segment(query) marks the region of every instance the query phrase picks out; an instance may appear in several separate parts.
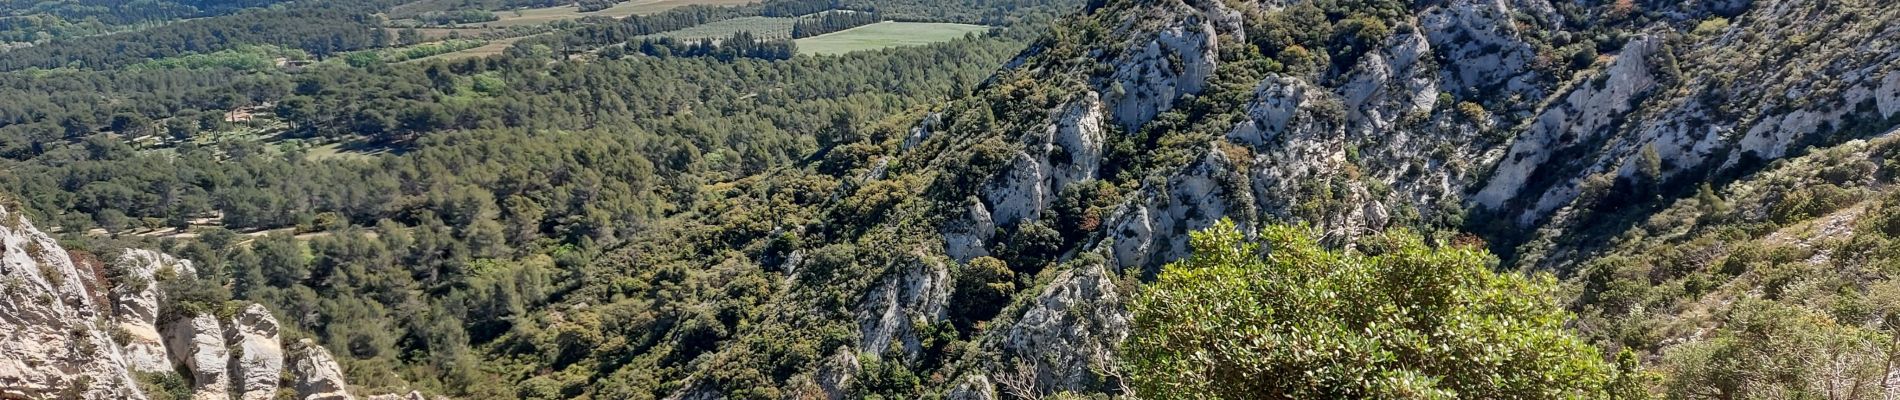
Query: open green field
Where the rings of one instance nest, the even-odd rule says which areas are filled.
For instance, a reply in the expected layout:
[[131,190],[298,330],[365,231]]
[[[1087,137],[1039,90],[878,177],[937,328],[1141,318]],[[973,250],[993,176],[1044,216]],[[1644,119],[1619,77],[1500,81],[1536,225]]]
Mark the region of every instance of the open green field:
[[795,40],[800,54],[827,55],[836,55],[858,51],[927,44],[947,41],[961,38],[970,33],[987,31],[990,27],[977,25],[945,23],[891,22],[882,22],[833,33]]
[[538,25],[562,20],[577,19],[590,16],[605,16],[619,18],[635,15],[645,15],[658,13],[678,7],[690,5],[735,6],[753,3],[758,0],[630,0],[601,11],[583,13],[573,5],[513,11],[506,10],[493,12],[500,20],[487,22],[463,24],[468,27],[479,27],[502,28],[513,26],[521,26]]

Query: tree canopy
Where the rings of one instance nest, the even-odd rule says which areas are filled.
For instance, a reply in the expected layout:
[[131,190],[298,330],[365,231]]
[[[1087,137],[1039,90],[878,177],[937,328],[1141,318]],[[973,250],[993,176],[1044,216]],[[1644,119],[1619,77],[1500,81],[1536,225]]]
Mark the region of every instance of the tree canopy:
[[1264,226],[1257,241],[1249,240],[1233,222],[1224,220],[1190,238],[1195,251],[1190,258],[1166,266],[1156,282],[1140,293],[1130,307],[1136,319],[1132,337],[1126,342],[1126,362],[1136,390],[1147,398],[1603,398],[1623,380],[1598,351],[1562,327],[1571,316],[1556,302],[1554,279],[1491,271],[1497,259],[1482,250],[1457,247],[1429,247],[1419,235],[1401,230],[1371,237],[1356,250],[1335,251],[1323,248],[1306,229],[1294,226]]

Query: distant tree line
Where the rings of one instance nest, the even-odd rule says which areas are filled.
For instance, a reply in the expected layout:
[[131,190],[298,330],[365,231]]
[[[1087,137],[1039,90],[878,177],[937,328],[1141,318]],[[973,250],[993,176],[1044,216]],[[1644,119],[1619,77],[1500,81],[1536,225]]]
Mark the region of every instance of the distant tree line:
[[795,23],[792,33],[793,38],[802,38],[816,36],[876,23],[882,21],[882,16],[875,12],[838,11],[822,13],[814,17],[801,19]]
[[392,0],[345,0],[329,2],[299,2],[294,6],[277,9],[257,9],[217,18],[194,19],[132,32],[58,40],[30,47],[8,51],[0,60],[0,71],[40,68],[76,67],[91,69],[110,69],[149,60],[191,53],[206,53],[229,49],[245,44],[268,44],[303,50],[317,57],[324,57],[342,52],[385,46],[393,40],[388,31],[381,28],[379,18],[371,14]]
[[724,41],[717,41],[707,38],[696,41],[682,41],[667,37],[641,40],[629,43],[624,47],[635,49],[641,54],[659,57],[711,57],[724,61],[730,61],[741,57],[771,60],[782,60],[791,58],[796,55],[796,44],[791,40],[761,40],[750,32],[743,31]]
[[797,17],[836,9],[840,6],[835,0],[786,0],[765,3],[759,11],[759,15],[770,17]]
[[416,19],[425,23],[433,25],[447,25],[496,21],[500,18],[492,12],[484,10],[458,10],[456,11],[432,11],[419,14]]
[[248,8],[262,7],[287,1],[283,0],[158,0],[136,1],[114,0],[0,0],[0,12],[14,16],[26,16],[31,15],[50,16],[69,21],[91,20],[110,25],[121,25],[221,15]]
[[0,43],[15,42],[25,42],[30,43],[66,37],[98,34],[108,31],[108,26],[96,20],[71,21],[52,15],[0,16]]
[[595,12],[608,9],[621,2],[617,0],[584,0],[577,3],[577,7],[580,12]]

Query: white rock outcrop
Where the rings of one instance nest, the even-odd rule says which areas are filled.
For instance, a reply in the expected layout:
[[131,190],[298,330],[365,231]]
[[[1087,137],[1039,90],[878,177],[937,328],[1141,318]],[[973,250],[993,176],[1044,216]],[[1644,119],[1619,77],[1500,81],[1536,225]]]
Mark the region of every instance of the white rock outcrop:
[[1103,114],[1101,99],[1094,93],[1088,93],[1064,108],[1044,131],[1022,137],[1025,148],[1017,153],[1010,169],[987,186],[985,191],[993,224],[1000,226],[1013,226],[1022,221],[1035,219],[1054,202],[1062,189],[1073,183],[1095,179],[1100,168],[1106,137],[1102,126]]
[[[1010,327],[1002,339],[1003,353],[1028,366],[1017,372],[1034,374],[1034,387],[1045,393],[1082,390],[1093,388],[1098,372],[1115,370],[1115,351],[1130,332],[1130,318],[1115,285],[1115,274],[1104,265],[1097,263],[1087,263],[1061,273],[1040,293],[1020,319]],[[980,387],[972,387],[972,393],[983,393]]]
[[225,327],[224,335],[227,343],[236,353],[230,357],[228,365],[233,382],[233,390],[239,400],[271,400],[275,395],[284,366],[283,349],[278,337],[280,328],[275,318],[268,309],[261,305],[253,303],[239,311]]
[[1537,99],[1543,97],[1537,86],[1538,75],[1526,68],[1536,56],[1535,50],[1521,38],[1517,26],[1512,19],[1515,11],[1503,0],[1454,0],[1446,4],[1427,11],[1420,22],[1433,47],[1447,59],[1455,61],[1444,72],[1444,86],[1455,93],[1473,95],[1490,88],[1498,88],[1507,93],[1517,93],[1528,99]]
[[917,259],[898,266],[867,294],[856,308],[860,332],[859,351],[875,357],[882,356],[886,350],[895,347],[908,359],[917,357],[923,350],[915,322],[934,323],[948,317],[948,302],[954,286],[950,279],[948,268],[938,259]]
[[1153,39],[1140,43],[1125,52],[1124,56],[1115,62],[1115,72],[1104,87],[1106,101],[1112,106],[1114,120],[1129,130],[1133,130],[1161,113],[1171,109],[1182,96],[1201,93],[1218,64],[1218,33],[1212,20],[1196,17],[1179,21],[1155,33]]
[[291,387],[299,400],[356,400],[354,396],[349,393],[342,370],[330,352],[310,339],[301,339],[289,349],[290,359],[290,373],[295,378]]
[[0,281],[0,398],[46,398],[75,397],[93,399],[146,399],[137,388],[122,351],[108,334],[108,312],[99,300],[100,283],[94,271],[80,269],[67,251],[19,214],[0,205]]
[[406,394],[393,393],[372,395],[368,397],[367,400],[428,400],[423,394],[418,391],[412,391]]
[[1216,221],[1239,211],[1242,217],[1235,219],[1242,224],[1251,223],[1252,218],[1246,216],[1247,211],[1230,209],[1230,205],[1251,205],[1254,200],[1244,187],[1231,187],[1243,179],[1231,161],[1221,151],[1210,151],[1199,160],[1170,177],[1164,187],[1148,188],[1135,203],[1125,204],[1109,218],[1110,234],[1113,239],[1112,256],[1119,268],[1158,271],[1159,266],[1182,257],[1188,253],[1187,233],[1210,226]]
[[[1603,72],[1599,83],[1582,83],[1560,101],[1548,107],[1532,121],[1527,131],[1516,138],[1507,154],[1498,164],[1491,178],[1472,200],[1486,207],[1498,207],[1511,200],[1519,198],[1528,180],[1541,169],[1550,169],[1562,165],[1548,163],[1553,155],[1575,146],[1586,146],[1614,133],[1615,124],[1636,108],[1638,98],[1654,90],[1658,83],[1649,63],[1650,54],[1663,49],[1660,39],[1641,38],[1630,41],[1615,62]],[[1533,212],[1539,216],[1550,209],[1539,209]]]
[[845,347],[840,346],[831,356],[826,359],[815,374],[814,380],[825,399],[830,400],[838,400],[847,398],[854,378],[863,369],[856,354]]
[[987,207],[978,198],[970,197],[967,201],[967,205],[956,212],[950,221],[946,223],[941,232],[945,243],[945,254],[958,262],[967,263],[972,259],[990,255],[986,244],[994,237],[996,226]]
[[207,313],[167,323],[162,333],[173,362],[184,369],[178,372],[187,375],[193,383],[194,400],[227,400],[231,398],[232,382],[229,365],[231,357],[223,334],[224,330],[215,315]]
[[163,337],[158,331],[160,305],[164,300],[157,284],[161,277],[192,277],[197,273],[191,262],[162,253],[141,249],[128,249],[114,263],[120,275],[112,290],[112,296],[115,302],[114,313],[119,327],[124,333],[124,347],[129,366],[136,371],[154,373],[175,372]]
[[967,375],[964,379],[945,394],[943,399],[950,400],[994,400],[998,399],[993,385],[985,375]]
[[[170,300],[158,284],[169,279],[198,279],[192,262],[149,250],[127,249],[108,266],[98,265],[88,254],[66,250],[19,215],[0,206],[0,306],[0,361],[0,398],[145,399],[134,373],[179,373],[192,382],[194,400],[273,400],[284,371],[284,352],[278,338],[281,328],[266,307],[249,303],[227,321],[220,321],[215,311],[184,317],[160,315]],[[306,400],[349,398],[340,368],[326,350],[307,339],[298,348],[300,366],[290,372],[301,393],[335,395],[305,396]]]

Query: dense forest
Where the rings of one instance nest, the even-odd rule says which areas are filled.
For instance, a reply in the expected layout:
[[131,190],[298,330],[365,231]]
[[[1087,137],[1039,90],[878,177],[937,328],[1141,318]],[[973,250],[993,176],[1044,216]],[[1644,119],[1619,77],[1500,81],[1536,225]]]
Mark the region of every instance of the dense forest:
[[792,37],[797,38],[803,38],[821,35],[879,22],[884,20],[883,16],[874,12],[835,12],[821,14],[813,19],[797,21],[793,29]]
[[[200,262],[206,278],[229,287],[174,288],[210,305],[229,298],[260,302],[295,319],[295,329],[339,350],[353,384],[374,388],[413,388],[461,397],[565,397],[588,391],[582,386],[527,385],[513,358],[530,345],[519,319],[579,288],[577,279],[608,249],[620,247],[708,196],[720,196],[715,184],[807,161],[888,115],[930,104],[973,87],[1037,33],[1033,25],[946,43],[830,57],[797,57],[790,41],[752,41],[743,33],[714,45],[688,43],[665,51],[570,62],[533,38],[496,57],[404,63],[369,56],[406,43],[368,13],[388,3],[328,1],[246,11],[119,34],[65,39],[7,52],[0,74],[0,95],[19,100],[0,105],[0,136],[6,165],[0,179],[10,194],[47,225],[74,235],[76,248],[154,247]],[[694,6],[613,23],[635,32],[659,32],[737,16],[830,9],[827,2],[722,8]]]
[[186,20],[138,31],[72,38],[9,51],[0,60],[0,71],[14,71],[32,68],[49,69],[63,67],[103,70],[121,67],[147,60],[230,49],[243,44],[268,44],[303,50],[321,58],[340,52],[386,46],[394,39],[389,31],[381,28],[377,19],[371,15],[376,8],[389,6],[390,0],[347,0],[343,1],[300,2],[288,7],[249,10],[223,17]]
[[732,61],[739,58],[752,58],[768,60],[783,60],[792,58],[796,53],[796,44],[789,39],[762,40],[755,37],[752,33],[742,31],[729,38],[715,42],[710,38],[697,41],[681,41],[670,38],[644,39],[626,43],[612,51],[604,52],[608,57],[613,58],[629,49],[644,55],[658,57],[712,57],[722,61]]
[[50,17],[66,21],[95,21],[109,25],[123,25],[222,15],[249,8],[265,7],[286,1],[280,0],[168,0],[131,2],[106,0],[0,0],[0,13],[7,17]]

